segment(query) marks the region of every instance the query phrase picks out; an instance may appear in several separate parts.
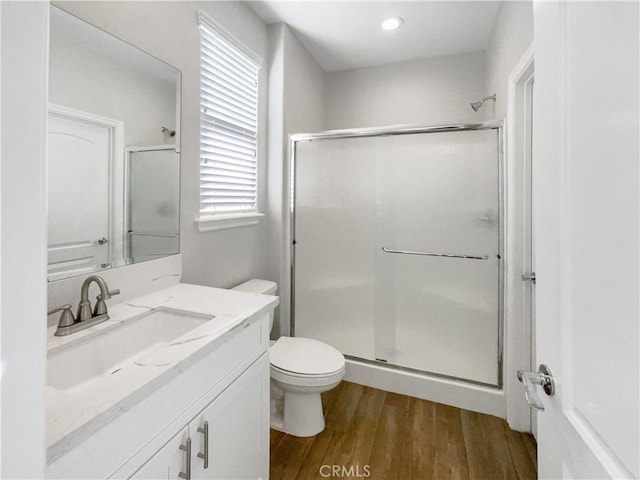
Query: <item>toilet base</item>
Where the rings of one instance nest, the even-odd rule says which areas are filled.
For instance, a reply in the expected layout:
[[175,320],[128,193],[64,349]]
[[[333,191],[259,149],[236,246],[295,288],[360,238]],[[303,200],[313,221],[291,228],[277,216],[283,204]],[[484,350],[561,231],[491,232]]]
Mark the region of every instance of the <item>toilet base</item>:
[[316,435],[324,430],[325,424],[324,416],[322,407],[321,396],[319,393],[307,393],[285,392],[284,405],[284,413],[283,430],[289,434],[300,437],[307,437]]
[[316,389],[302,389],[291,387],[293,391],[284,390],[277,380],[271,379],[271,406],[270,425],[272,429],[298,437],[308,437],[316,435],[324,430],[325,423],[321,397],[321,393],[335,387],[335,384]]

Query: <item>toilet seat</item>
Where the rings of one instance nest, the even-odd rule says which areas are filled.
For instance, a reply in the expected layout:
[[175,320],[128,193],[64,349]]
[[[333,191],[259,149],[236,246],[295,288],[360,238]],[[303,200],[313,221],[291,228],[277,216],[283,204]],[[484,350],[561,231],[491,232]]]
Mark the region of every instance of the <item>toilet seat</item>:
[[284,371],[272,366],[270,372],[271,379],[285,385],[290,389],[295,387],[308,389],[308,391],[316,390],[323,391],[340,383],[345,373],[344,368],[330,374],[322,375],[316,375],[294,374],[290,372]]
[[321,379],[331,377],[337,374],[343,373],[345,369],[343,365],[343,367],[333,372],[329,372],[321,374],[309,374],[289,371],[289,370],[278,368],[277,366],[271,365],[271,371],[274,372],[291,377],[310,378]]
[[331,346],[317,340],[300,337],[280,337],[269,349],[270,360],[272,371],[292,377],[317,378],[329,377],[344,372],[345,358],[338,350]]

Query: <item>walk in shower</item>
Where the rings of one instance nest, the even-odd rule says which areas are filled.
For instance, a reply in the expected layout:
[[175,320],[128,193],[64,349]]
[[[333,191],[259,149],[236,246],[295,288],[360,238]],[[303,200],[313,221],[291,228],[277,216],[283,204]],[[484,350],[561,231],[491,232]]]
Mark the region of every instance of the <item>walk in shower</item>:
[[334,346],[349,358],[492,387],[501,387],[502,327],[502,270],[501,249],[502,227],[502,122],[471,125],[336,131],[292,137],[292,311],[291,335],[313,338]]

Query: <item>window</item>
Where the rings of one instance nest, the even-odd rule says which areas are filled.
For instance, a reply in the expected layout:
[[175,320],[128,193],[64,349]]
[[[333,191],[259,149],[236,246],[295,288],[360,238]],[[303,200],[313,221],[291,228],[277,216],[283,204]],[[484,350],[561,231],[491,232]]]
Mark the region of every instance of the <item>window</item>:
[[[201,41],[200,117],[200,215],[199,224],[224,219],[258,213],[258,91],[259,64],[212,25],[210,20],[203,21],[202,15],[200,19]],[[256,224],[258,215],[248,215]],[[227,228],[218,226],[213,228]]]

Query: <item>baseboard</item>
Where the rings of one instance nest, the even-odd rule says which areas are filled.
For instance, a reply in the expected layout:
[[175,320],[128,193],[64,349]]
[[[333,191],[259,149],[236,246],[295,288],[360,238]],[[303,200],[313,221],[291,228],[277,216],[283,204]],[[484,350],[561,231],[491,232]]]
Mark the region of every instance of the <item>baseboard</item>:
[[504,391],[435,377],[367,363],[359,362],[357,360],[347,359],[346,372],[344,380],[391,392],[402,394],[477,412],[504,418],[506,417],[506,409]]

